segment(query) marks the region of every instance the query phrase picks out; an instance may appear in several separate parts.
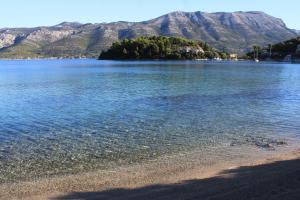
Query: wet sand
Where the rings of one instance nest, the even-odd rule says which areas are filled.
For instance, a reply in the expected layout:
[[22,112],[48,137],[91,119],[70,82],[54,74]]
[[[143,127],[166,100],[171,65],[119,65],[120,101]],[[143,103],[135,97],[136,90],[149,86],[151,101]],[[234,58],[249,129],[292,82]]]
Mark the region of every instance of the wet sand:
[[155,161],[137,165],[119,168],[109,171],[100,171],[78,175],[67,176],[22,183],[5,185],[0,186],[0,199],[176,199],[290,199],[300,199],[300,164],[300,149],[287,153],[283,150],[278,152],[268,151],[253,148],[247,152],[239,152],[237,148],[235,153],[213,151],[204,157],[200,152],[196,152],[173,156],[163,157]]

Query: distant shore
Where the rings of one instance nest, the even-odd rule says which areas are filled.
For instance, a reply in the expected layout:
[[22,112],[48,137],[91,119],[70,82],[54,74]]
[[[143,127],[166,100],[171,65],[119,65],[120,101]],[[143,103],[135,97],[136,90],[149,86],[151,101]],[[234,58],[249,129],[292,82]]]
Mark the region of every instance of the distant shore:
[[0,58],[0,62],[1,60],[6,61],[8,61],[13,60],[11,61],[16,61],[21,60],[19,61],[28,60],[67,60],[65,59],[70,60],[78,60],[93,59],[97,59],[92,57],[91,58],[87,57],[83,58],[69,58],[53,57],[46,57],[44,58]]
[[[294,192],[292,188],[300,188],[300,148],[293,147],[289,153],[282,149],[277,152],[267,151],[263,152],[257,149],[252,149],[251,152],[229,156],[223,153],[225,158],[222,162],[215,160],[214,153],[207,159],[203,160],[199,152],[194,152],[190,154],[185,154],[168,157],[163,157],[159,161],[151,162],[141,165],[137,165],[104,171],[100,171],[78,175],[66,176],[49,179],[45,179],[16,184],[0,185],[0,199],[98,199],[175,199],[184,199],[190,197],[190,199],[204,199],[214,197],[217,199],[242,199],[249,197],[253,194],[267,195],[267,198],[278,199],[287,192]],[[287,185],[284,188],[285,192],[277,185],[283,182]],[[217,154],[222,154],[222,152],[217,152]]]
[[[102,60],[94,57],[78,58],[69,58],[51,57],[46,57],[44,58],[25,58],[21,59],[17,58],[0,58],[0,61],[29,61],[48,60],[95,60],[104,61],[108,61],[110,60]],[[115,59],[110,61],[207,61],[226,62],[239,62],[243,61],[250,62],[255,62],[251,59],[209,59],[199,59],[181,60],[171,60],[155,59],[141,60],[143,59],[127,60],[120,60]],[[288,62],[284,61],[268,60],[263,60],[260,62],[264,62],[273,63],[271,62],[278,63],[284,63],[299,64],[299,62]]]

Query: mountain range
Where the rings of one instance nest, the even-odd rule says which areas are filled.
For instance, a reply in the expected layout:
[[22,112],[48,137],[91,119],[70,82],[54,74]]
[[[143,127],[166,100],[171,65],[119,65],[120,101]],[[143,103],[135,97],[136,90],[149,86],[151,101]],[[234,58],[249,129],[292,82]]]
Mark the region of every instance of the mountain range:
[[253,11],[249,12],[239,12],[227,13],[223,12],[213,13],[199,12],[173,12],[148,21],[138,22],[126,22],[122,21],[109,23],[83,24],[75,22],[64,22],[55,26],[28,28],[4,28],[0,29],[0,57],[6,58],[45,57],[56,56],[54,57],[73,56],[86,56],[90,57],[97,56],[104,50],[108,49],[114,41],[130,38],[153,35],[158,36],[174,36],[203,41],[219,50],[223,50],[229,52],[242,54],[250,51],[253,45],[258,45],[262,46],[279,42],[299,36],[299,31],[288,28],[282,20],[262,12]]

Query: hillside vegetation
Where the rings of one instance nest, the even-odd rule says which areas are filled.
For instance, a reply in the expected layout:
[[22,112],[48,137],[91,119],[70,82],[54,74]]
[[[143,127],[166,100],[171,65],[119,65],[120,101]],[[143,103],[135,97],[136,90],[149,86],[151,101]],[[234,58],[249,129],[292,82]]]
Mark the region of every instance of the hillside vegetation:
[[300,58],[300,37],[298,37],[293,39],[278,43],[271,45],[271,44],[265,47],[255,46],[253,51],[248,54],[249,57],[254,57],[254,50],[258,55],[259,59],[265,60],[263,59],[283,60],[288,56],[290,56],[290,59],[296,58]]
[[107,50],[108,51],[103,51],[99,57],[99,59],[173,59],[177,60],[180,59],[184,60],[189,59],[202,59],[209,58],[209,59],[222,57],[222,59],[226,59],[230,56],[224,52],[219,52],[205,43],[204,42],[175,37],[151,36],[153,37],[141,37],[133,39],[127,39],[113,43],[112,47]]

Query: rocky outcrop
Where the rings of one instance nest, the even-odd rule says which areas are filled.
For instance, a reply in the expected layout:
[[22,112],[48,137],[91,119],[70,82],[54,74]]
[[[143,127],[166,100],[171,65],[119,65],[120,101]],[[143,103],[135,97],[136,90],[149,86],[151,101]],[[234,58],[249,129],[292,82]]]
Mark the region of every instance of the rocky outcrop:
[[3,48],[8,47],[14,44],[16,37],[16,35],[4,33],[3,33],[1,34],[0,35],[0,49]]
[[41,43],[39,42],[44,42],[51,43],[57,41],[66,37],[69,36],[75,32],[74,30],[53,30],[45,28],[42,28],[29,34],[26,39],[34,42]]

